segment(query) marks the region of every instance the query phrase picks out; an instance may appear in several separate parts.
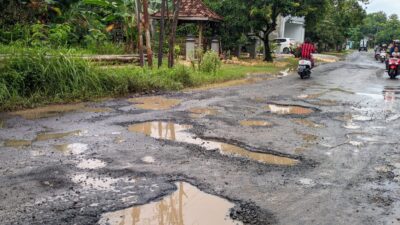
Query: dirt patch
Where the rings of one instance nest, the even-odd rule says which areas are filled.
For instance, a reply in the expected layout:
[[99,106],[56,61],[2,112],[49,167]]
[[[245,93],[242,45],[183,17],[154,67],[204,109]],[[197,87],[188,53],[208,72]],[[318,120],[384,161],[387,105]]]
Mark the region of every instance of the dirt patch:
[[219,150],[220,154],[235,157],[247,158],[247,159],[256,161],[262,163],[274,165],[280,165],[291,166],[295,165],[299,163],[299,161],[291,158],[258,152],[251,151],[238,146],[217,141],[205,140],[200,138],[193,134],[187,131],[193,127],[190,125],[185,125],[177,124],[170,122],[155,121],[153,122],[148,122],[137,124],[132,125],[128,127],[129,131],[137,133],[142,133],[148,136],[152,137],[156,139],[167,140],[184,143],[196,145],[206,149],[207,150]]
[[269,112],[276,114],[283,115],[308,115],[315,112],[314,111],[314,110],[309,108],[298,106],[282,105],[274,104],[270,104],[265,107]]
[[184,182],[176,182],[177,190],[171,194],[158,201],[113,212],[106,213],[102,215],[98,223],[102,225],[108,224],[113,225],[152,224],[171,224],[182,225],[197,224],[240,225],[242,222],[229,218],[229,213],[234,204],[222,198],[203,192],[196,187]]
[[273,126],[273,124],[267,121],[259,120],[244,120],[240,121],[240,123],[241,126],[254,127],[269,127]]
[[127,101],[134,103],[137,108],[148,110],[164,110],[172,108],[180,104],[182,100],[176,99],[170,99],[159,96],[155,96],[151,97],[148,97],[132,98]]

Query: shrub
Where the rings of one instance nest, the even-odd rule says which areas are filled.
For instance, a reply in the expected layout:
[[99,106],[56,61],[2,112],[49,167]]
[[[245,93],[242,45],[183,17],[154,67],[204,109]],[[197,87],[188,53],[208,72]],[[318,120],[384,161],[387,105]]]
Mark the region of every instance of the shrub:
[[203,56],[203,57],[200,63],[199,64],[199,70],[202,72],[208,73],[212,73],[215,75],[218,70],[221,66],[221,61],[217,53],[213,51],[207,51]]
[[49,32],[49,39],[50,43],[54,46],[66,46],[70,37],[72,29],[70,25],[66,24],[57,24],[56,26],[51,28]]

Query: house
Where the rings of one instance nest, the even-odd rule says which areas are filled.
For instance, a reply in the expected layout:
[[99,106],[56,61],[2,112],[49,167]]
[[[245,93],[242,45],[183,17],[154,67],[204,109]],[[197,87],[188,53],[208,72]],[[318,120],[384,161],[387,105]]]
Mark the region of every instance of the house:
[[305,38],[305,18],[303,17],[296,17],[290,16],[282,17],[284,16],[279,16],[277,22],[277,24],[276,31],[272,33],[270,38],[272,39],[279,38],[289,38],[293,39],[297,42],[299,43],[303,43]]

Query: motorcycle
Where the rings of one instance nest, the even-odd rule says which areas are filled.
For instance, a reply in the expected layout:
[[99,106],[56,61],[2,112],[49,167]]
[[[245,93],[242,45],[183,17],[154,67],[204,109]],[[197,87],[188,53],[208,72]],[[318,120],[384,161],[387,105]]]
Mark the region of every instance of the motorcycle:
[[298,72],[299,76],[300,74],[301,79],[310,78],[311,76],[312,63],[311,60],[307,59],[301,59],[300,61],[299,59]]
[[384,63],[386,60],[386,55],[387,55],[386,51],[381,51],[380,55],[380,59],[381,63]]
[[379,61],[381,54],[380,52],[376,51],[375,54],[375,60],[378,61]]
[[388,71],[388,75],[389,75],[391,79],[395,79],[399,74],[399,65],[400,61],[399,58],[390,58],[388,64],[389,62]]

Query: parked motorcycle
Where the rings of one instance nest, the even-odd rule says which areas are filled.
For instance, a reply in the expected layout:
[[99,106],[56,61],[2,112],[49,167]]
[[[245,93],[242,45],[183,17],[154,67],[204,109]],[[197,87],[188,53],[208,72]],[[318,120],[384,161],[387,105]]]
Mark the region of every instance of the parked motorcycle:
[[381,63],[384,63],[386,60],[387,55],[386,51],[381,51],[380,54],[380,59]]
[[301,79],[310,78],[311,76],[312,63],[311,60],[307,59],[301,59],[300,61],[299,59],[298,72],[299,76],[300,74]]
[[388,71],[388,75],[389,75],[391,79],[395,79],[399,74],[399,67],[400,59],[398,58],[390,58],[389,61]]

